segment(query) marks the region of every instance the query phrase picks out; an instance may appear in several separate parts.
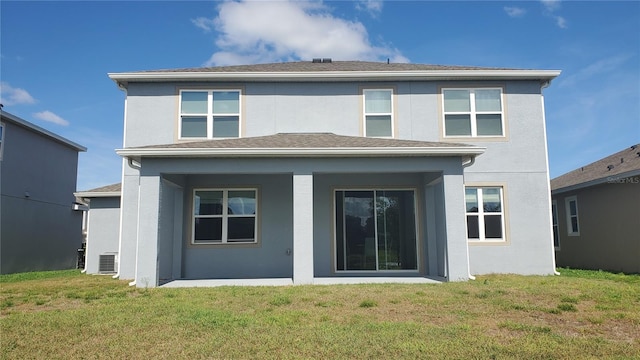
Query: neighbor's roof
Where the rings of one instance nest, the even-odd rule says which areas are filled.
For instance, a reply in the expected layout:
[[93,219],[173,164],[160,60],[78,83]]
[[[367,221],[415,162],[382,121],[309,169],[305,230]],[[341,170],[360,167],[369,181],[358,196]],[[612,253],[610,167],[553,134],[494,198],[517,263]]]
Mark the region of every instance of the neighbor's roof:
[[127,157],[319,157],[372,156],[451,156],[478,155],[483,153],[486,148],[464,144],[363,137],[337,135],[332,133],[279,133],[274,135],[254,137],[186,142],[162,145],[157,145],[120,149],[116,151],[119,155]]
[[74,193],[75,196],[81,198],[105,197],[109,197],[120,196],[121,192],[121,183],[113,184],[93,189]]
[[0,116],[2,122],[7,122],[12,123],[33,132],[55,141],[73,149],[80,152],[85,152],[87,148],[63,137],[54,133],[29,122],[19,117],[5,111],[0,110],[1,118]]
[[551,189],[553,193],[559,193],[598,184],[615,179],[625,178],[631,176],[640,175],[640,144],[636,144],[621,151],[555,178],[551,180]]
[[398,63],[355,61],[338,61],[324,62],[300,61],[278,63],[172,69],[116,73],[110,73],[109,77],[121,86],[126,87],[129,82],[178,81],[364,81],[411,80],[476,80],[521,79],[549,81],[558,76],[561,71],[555,70],[515,69],[505,68]]

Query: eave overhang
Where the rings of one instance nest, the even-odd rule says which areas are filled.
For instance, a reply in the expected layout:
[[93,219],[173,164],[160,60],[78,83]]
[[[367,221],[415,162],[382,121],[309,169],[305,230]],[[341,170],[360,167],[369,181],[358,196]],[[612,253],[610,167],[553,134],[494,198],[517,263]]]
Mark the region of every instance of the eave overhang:
[[453,69],[449,70],[390,71],[343,71],[293,72],[218,72],[168,71],[109,73],[108,76],[120,86],[126,88],[129,82],[261,82],[329,82],[352,81],[419,81],[454,80],[539,80],[543,83],[547,83],[561,74],[561,70],[511,70],[499,69],[468,70]]
[[379,147],[349,148],[156,148],[128,148],[115,150],[117,154],[123,157],[136,159],[143,158],[266,158],[309,158],[364,157],[410,157],[439,156],[470,156],[474,157],[483,153],[486,149],[485,147],[467,146],[461,147],[453,146],[436,148],[432,147]]
[[80,191],[82,192],[76,192],[75,191],[74,196],[80,198],[95,198],[114,197],[120,197],[121,195],[120,191],[116,192],[115,191],[103,192],[82,191]]

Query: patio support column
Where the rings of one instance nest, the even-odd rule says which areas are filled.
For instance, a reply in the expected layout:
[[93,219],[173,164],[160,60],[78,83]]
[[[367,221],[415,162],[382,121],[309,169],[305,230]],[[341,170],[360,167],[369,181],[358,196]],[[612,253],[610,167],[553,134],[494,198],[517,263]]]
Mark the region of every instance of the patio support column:
[[467,240],[466,235],[466,228],[464,188],[463,174],[449,174],[445,173],[443,177],[444,204],[444,208],[446,223],[446,253],[447,275],[448,281],[462,281],[469,280],[469,257]]
[[293,282],[295,285],[312,284],[314,276],[313,251],[313,175],[311,172],[293,173]]
[[153,176],[140,176],[139,202],[138,245],[137,252],[135,285],[138,287],[156,287],[158,284],[158,239],[160,200],[160,176],[157,175]]
[[129,168],[126,157],[123,161],[123,169],[121,197],[119,240],[118,263],[118,274],[120,279],[133,280],[135,276],[137,241],[139,185],[139,174],[138,170]]

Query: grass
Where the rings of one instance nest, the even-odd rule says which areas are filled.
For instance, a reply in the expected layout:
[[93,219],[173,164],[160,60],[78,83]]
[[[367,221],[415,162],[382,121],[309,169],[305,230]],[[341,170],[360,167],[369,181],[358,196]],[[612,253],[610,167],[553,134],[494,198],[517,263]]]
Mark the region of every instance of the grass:
[[79,358],[177,359],[184,358],[278,359],[285,358],[355,358],[540,359],[640,359],[640,276],[591,271],[560,269],[561,276],[528,276],[500,275],[480,276],[475,281],[429,285],[389,284],[276,287],[165,288],[137,289],[110,277],[83,275],[76,271],[34,273],[0,276],[0,355],[1,359],[34,358],[68,359]]

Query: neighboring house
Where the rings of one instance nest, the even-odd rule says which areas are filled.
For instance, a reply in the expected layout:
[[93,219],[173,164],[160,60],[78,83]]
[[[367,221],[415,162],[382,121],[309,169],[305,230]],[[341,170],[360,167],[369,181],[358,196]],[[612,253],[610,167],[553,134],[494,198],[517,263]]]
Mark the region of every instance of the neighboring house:
[[[187,279],[208,279],[207,284],[221,283],[244,284],[243,279],[260,280],[264,283],[307,284],[389,281],[466,280],[478,273],[553,274],[555,270],[550,213],[551,209],[542,90],[561,72],[553,70],[527,70],[323,60],[302,62],[119,73],[108,74],[126,93],[123,148],[116,151],[124,158],[116,275],[139,286],[176,285]],[[92,246],[94,230],[89,228],[88,248]]]
[[97,273],[106,274],[115,274],[117,270],[117,257],[119,245],[120,211],[120,201],[121,187],[119,183],[110,185],[86,191],[74,193],[76,196],[82,199],[84,203],[88,204],[90,211],[86,212],[85,225],[83,232],[86,239],[91,239],[91,242],[85,241],[85,262],[84,271],[93,274]]
[[558,266],[587,269],[598,269],[617,272],[640,273],[640,143],[551,180],[553,212],[554,239]]
[[0,273],[4,274],[30,271],[68,269],[76,267],[77,249],[81,246],[82,240],[81,234],[82,214],[73,194],[76,189],[78,154],[86,148],[4,111],[1,111],[0,130]]

